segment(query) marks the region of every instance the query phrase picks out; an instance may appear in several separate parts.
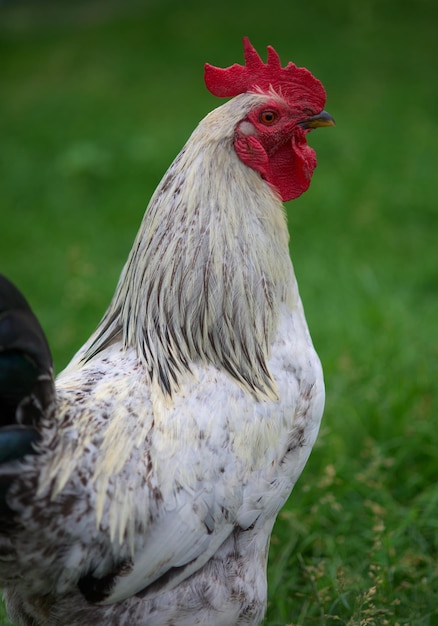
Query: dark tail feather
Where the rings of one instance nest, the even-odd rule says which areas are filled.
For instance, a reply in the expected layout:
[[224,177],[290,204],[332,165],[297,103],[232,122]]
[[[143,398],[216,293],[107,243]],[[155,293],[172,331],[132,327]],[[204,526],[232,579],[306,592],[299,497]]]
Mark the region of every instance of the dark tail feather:
[[[34,443],[38,441],[38,424],[54,402],[55,394],[52,359],[49,347],[41,326],[26,300],[14,285],[0,274],[0,469],[5,470],[5,464],[18,459],[26,455],[35,453]],[[10,470],[0,472],[0,506],[4,500],[5,480]]]

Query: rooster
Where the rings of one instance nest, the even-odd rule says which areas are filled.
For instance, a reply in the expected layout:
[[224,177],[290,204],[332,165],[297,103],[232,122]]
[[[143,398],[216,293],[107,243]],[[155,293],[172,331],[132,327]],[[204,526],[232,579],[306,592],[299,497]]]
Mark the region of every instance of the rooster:
[[232,98],[202,120],[161,181],[150,202],[114,296],[97,330],[55,381],[49,347],[40,326],[23,295],[4,277],[0,285],[0,578],[10,619],[21,626],[73,626],[258,625],[264,617],[267,594],[266,570],[269,542],[273,524],[303,469],[316,438],[325,401],[322,369],[310,338],[288,249],[288,232],[282,202],[298,197],[308,188],[316,164],[315,153],[306,142],[309,130],[335,123],[324,110],[325,90],[309,71],[291,63],[282,68],[278,54],[269,46],[266,64],[245,37],[245,64],[222,68],[205,65],[205,83],[214,96]]

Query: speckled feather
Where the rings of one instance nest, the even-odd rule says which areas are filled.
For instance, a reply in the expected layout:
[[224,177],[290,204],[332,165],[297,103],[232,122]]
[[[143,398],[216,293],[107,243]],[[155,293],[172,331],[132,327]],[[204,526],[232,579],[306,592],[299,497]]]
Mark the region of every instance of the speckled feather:
[[0,578],[11,619],[22,625],[61,625],[173,626],[261,624],[266,606],[266,564],[270,534],[277,514],[288,497],[305,464],[316,439],[325,399],[321,365],[311,343],[288,250],[288,234],[282,205],[275,190],[237,157],[233,147],[234,128],[250,109],[273,96],[248,92],[219,107],[203,120],[169,170],[153,196],[111,304],[98,329],[57,380],[57,404],[42,423],[38,454],[24,459],[8,494],[9,507],[17,513],[14,531],[0,537]]

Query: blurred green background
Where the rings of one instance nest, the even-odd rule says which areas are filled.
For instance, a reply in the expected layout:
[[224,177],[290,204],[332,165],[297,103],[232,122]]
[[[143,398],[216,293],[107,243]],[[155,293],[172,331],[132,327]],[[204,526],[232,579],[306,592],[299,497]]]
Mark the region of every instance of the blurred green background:
[[58,372],[94,329],[111,296],[151,193],[199,120],[221,102],[208,93],[203,83],[203,62],[224,66],[243,61],[242,38],[246,34],[264,57],[266,44],[274,45],[283,60],[307,67],[326,85],[328,109],[338,126],[313,132],[309,141],[317,151],[319,163],[309,192],[287,206],[291,236],[291,251],[311,331],[326,373],[327,405],[321,436],[301,480],[275,527],[270,556],[268,625],[438,625],[437,547],[438,543],[437,366],[438,215],[436,184],[438,137],[438,4],[432,0],[293,1],[225,0],[218,2],[187,0],[48,2],[0,2],[0,271],[15,281],[27,296],[48,334]]

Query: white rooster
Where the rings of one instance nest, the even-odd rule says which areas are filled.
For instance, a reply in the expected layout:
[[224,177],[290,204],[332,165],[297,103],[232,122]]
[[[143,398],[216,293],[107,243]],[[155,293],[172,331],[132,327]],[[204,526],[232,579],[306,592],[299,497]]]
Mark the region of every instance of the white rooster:
[[317,435],[324,404],[324,386],[320,363],[311,342],[288,250],[288,233],[282,202],[296,197],[307,189],[317,160],[305,137],[310,129],[335,123],[324,110],[325,90],[309,72],[290,63],[282,69],[276,50],[268,47],[268,61],[264,64],[248,40],[244,39],[245,64],[222,69],[206,65],[205,81],[213,95],[232,98],[203,119],[167,172],[153,196],[108,311],[94,334],[54,384],[50,353],[38,323],[22,295],[3,277],[0,285],[0,577],[11,621],[26,626],[173,626],[261,624],[267,606],[266,563],[273,523],[304,467]]

